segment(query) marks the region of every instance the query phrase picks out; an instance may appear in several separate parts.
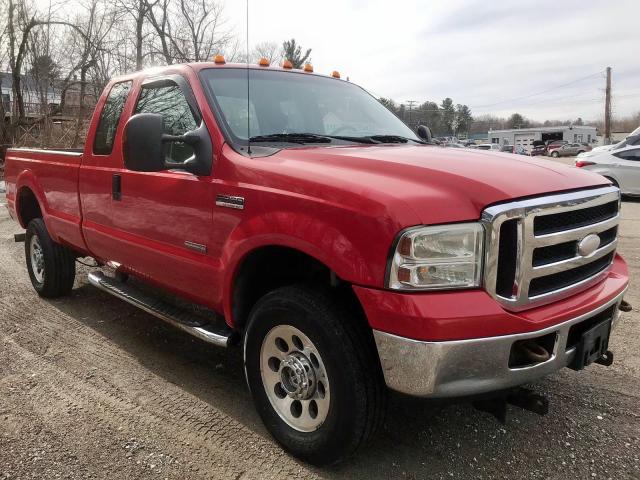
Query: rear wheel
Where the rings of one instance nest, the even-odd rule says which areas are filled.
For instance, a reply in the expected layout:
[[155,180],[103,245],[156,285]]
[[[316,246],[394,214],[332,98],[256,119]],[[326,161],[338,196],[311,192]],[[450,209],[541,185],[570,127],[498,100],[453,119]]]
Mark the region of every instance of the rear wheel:
[[324,465],[335,463],[354,453],[373,433],[381,422],[386,398],[386,390],[370,330],[359,322],[338,300],[328,293],[305,287],[284,287],[265,295],[252,310],[244,342],[245,372],[256,407],[266,427],[274,437],[287,451],[313,464]]
[[28,223],[25,240],[25,254],[28,272],[33,286],[37,293],[42,297],[53,298],[67,295],[72,289],[75,277],[75,255],[71,250],[53,241],[50,236],[42,219],[37,218]]
[[552,157],[557,158],[559,157],[559,153],[556,151],[555,151],[551,153]]

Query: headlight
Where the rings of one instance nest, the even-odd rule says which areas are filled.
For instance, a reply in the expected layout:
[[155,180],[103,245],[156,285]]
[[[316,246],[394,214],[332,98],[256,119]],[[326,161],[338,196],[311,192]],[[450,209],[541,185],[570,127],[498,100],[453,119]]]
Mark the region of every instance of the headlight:
[[470,288],[480,286],[484,243],[484,229],[480,223],[466,223],[413,228],[403,232],[397,242],[388,274],[388,288],[406,290],[416,289],[420,290],[439,289]]

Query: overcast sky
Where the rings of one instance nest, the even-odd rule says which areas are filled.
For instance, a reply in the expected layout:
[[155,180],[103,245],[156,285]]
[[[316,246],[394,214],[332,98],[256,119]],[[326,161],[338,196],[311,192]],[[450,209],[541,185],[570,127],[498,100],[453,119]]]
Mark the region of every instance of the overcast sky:
[[[263,41],[278,41],[293,37],[305,48],[312,48],[312,59],[316,72],[330,72],[335,69],[378,96],[390,97],[399,102],[411,100],[440,102],[445,96],[470,106],[474,115],[489,113],[507,116],[515,111],[535,120],[582,118],[588,120],[602,118],[604,107],[605,67],[613,68],[613,107],[615,115],[628,115],[640,111],[640,0],[480,0],[249,0],[250,45]],[[229,24],[242,36],[246,31],[245,0],[225,0],[225,11]]]

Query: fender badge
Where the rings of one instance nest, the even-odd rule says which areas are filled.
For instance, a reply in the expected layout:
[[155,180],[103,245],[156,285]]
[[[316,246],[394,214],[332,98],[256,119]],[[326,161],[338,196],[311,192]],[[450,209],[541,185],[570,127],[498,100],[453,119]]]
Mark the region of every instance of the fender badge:
[[244,201],[245,203],[244,197],[224,195],[216,195],[216,205],[218,206],[236,209],[244,209]]

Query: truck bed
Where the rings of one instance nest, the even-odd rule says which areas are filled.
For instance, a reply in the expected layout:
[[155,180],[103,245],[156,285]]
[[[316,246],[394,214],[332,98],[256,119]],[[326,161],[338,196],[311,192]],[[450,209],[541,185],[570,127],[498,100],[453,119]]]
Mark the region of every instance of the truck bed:
[[33,194],[42,208],[43,217],[49,231],[55,241],[73,246],[84,250],[84,244],[81,233],[81,211],[79,203],[78,188],[79,169],[82,162],[83,153],[81,149],[50,149],[14,148],[7,150],[5,172],[7,206],[11,215],[20,221],[22,226],[27,227],[21,211]]

